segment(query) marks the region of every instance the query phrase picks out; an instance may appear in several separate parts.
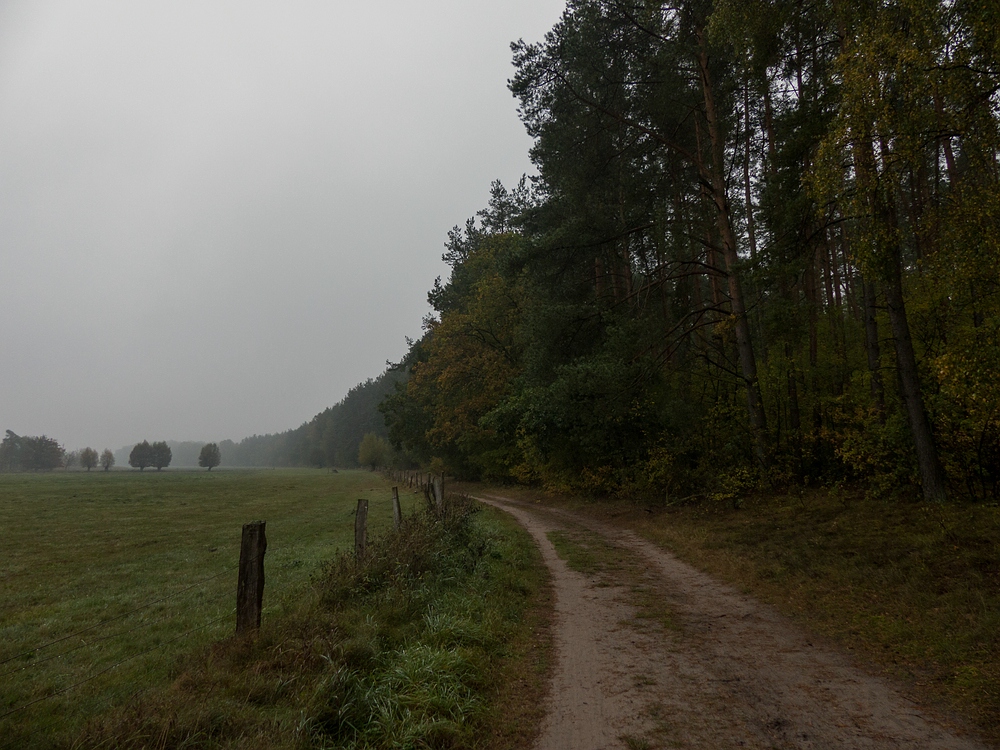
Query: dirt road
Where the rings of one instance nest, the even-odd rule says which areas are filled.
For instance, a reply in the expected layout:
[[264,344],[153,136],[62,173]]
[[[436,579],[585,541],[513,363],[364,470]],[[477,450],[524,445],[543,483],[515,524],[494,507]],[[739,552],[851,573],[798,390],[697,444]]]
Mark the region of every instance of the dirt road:
[[556,657],[549,707],[535,750],[602,750],[608,748],[801,748],[805,749],[916,748],[931,750],[982,750],[986,746],[934,723],[889,684],[860,670],[849,657],[811,642],[808,635],[765,606],[685,564],[634,534],[566,511],[547,509],[494,495],[483,495],[479,499],[509,512],[533,535],[552,574],[556,603],[555,639]]

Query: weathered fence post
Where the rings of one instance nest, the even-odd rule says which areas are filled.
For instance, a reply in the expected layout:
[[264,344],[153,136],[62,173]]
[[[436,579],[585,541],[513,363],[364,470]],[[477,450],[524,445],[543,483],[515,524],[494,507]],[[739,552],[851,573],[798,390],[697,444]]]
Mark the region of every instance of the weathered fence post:
[[438,485],[437,480],[432,476],[428,478],[427,486],[430,488],[429,496],[431,500],[431,508],[439,518],[443,512],[444,514],[444,506],[441,502],[441,489]]
[[435,504],[434,500],[432,496],[431,489],[429,484],[422,484],[421,489],[424,495],[428,512],[434,512],[435,508]]
[[398,531],[401,525],[402,520],[402,516],[399,495],[398,487],[392,487],[392,494],[393,508],[394,528]]
[[267,547],[265,529],[266,521],[257,521],[245,524],[242,528],[242,534],[237,593],[237,614],[236,631],[237,635],[250,630],[260,629],[264,580],[264,555]]
[[359,499],[357,507],[355,523],[355,551],[356,559],[359,563],[363,558],[365,553],[367,527],[368,499]]

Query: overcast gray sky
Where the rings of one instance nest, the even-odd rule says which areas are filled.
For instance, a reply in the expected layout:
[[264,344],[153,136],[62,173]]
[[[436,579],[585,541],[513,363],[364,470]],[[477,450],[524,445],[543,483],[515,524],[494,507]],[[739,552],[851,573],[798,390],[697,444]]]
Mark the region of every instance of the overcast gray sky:
[[513,184],[529,167],[527,138],[505,81],[512,75],[510,41],[539,40],[560,16],[563,0],[279,0],[0,0],[0,430],[54,437],[68,447],[116,448],[141,439],[218,440],[289,429],[310,418],[405,352],[404,336],[418,337],[432,280],[447,271],[440,259],[447,230],[485,205],[491,179]]

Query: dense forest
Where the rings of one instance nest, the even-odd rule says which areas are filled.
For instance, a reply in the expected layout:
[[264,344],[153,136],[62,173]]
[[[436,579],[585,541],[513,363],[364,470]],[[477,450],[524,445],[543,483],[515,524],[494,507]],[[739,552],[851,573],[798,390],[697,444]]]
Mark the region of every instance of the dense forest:
[[393,368],[352,388],[340,402],[328,408],[297,428],[278,434],[255,435],[236,442],[230,440],[220,441],[219,446],[223,466],[270,467],[302,466],[351,468],[358,466],[359,447],[364,436],[370,433],[383,437],[388,436],[385,422],[378,410],[378,405],[406,376],[399,368]]
[[996,499],[1000,494],[1000,127],[1000,6],[993,0],[818,0],[694,0],[668,4],[619,0],[573,0],[541,44],[513,44],[515,75],[509,84],[534,145],[531,155],[539,175],[510,189],[494,184],[488,207],[449,235],[445,257],[452,272],[428,294],[435,312],[403,361],[409,378],[383,404],[393,442],[423,462],[435,460],[459,476],[530,482],[597,492],[654,494],[671,498],[730,495],[764,485],[862,483],[871,493]]

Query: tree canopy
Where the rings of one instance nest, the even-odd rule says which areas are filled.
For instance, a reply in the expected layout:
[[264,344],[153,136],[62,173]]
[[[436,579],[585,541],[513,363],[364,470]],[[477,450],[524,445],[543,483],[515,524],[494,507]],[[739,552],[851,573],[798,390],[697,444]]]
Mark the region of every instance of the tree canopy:
[[164,441],[155,442],[150,445],[150,464],[159,471],[169,466],[172,458],[172,450],[168,444]]
[[199,467],[207,468],[210,472],[212,468],[220,465],[221,461],[221,453],[217,443],[207,443],[202,448],[198,460]]
[[495,183],[486,209],[449,234],[444,257],[452,272],[428,294],[435,313],[403,362],[409,377],[383,404],[392,441],[423,460],[438,456],[458,475],[541,482],[596,491],[721,496],[762,484],[858,481],[887,496],[916,489],[929,499],[1000,497],[1000,283],[995,272],[1000,258],[1000,17],[990,4],[884,0],[856,3],[721,0],[665,4],[612,0],[571,0],[561,20],[540,44],[513,44],[515,74],[510,84],[529,135],[538,177],[509,190]]
[[373,433],[367,433],[363,438],[359,446],[358,458],[357,459],[359,465],[366,466],[373,471],[388,464],[389,457],[391,456],[391,447],[385,439]]
[[92,469],[97,466],[99,457],[97,451],[89,447],[82,449],[79,455],[79,462],[81,467],[85,468],[88,472]]
[[142,442],[135,445],[132,450],[129,456],[129,465],[142,471],[153,463],[152,447],[145,439]]
[[57,441],[44,435],[36,437],[20,436],[10,430],[6,430],[5,438],[0,443],[0,471],[46,471],[62,467],[64,463],[65,450]]

